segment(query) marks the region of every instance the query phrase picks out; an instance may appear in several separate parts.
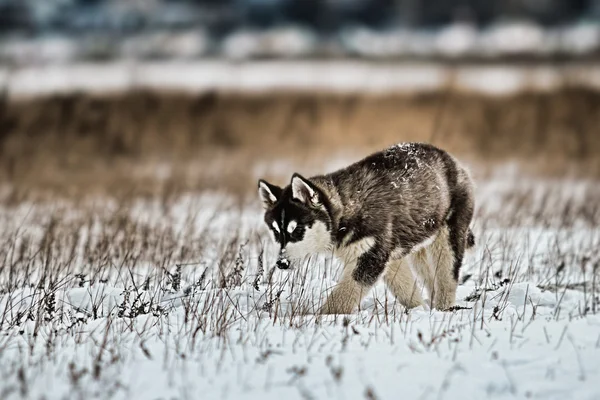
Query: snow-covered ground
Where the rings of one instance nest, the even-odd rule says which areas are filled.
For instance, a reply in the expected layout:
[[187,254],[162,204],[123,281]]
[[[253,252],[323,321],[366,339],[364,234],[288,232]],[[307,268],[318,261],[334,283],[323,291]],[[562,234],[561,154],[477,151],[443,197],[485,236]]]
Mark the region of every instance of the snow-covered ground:
[[338,277],[340,264],[326,257],[312,259],[293,272],[273,269],[276,250],[264,228],[258,199],[242,201],[217,193],[189,194],[170,199],[89,200],[80,202],[20,203],[0,210],[0,399],[30,398],[217,399],[481,399],[485,398],[600,399],[600,328],[598,278],[600,235],[599,184],[595,182],[517,180],[491,177],[478,183],[478,211],[474,227],[478,245],[467,257],[460,279],[456,312],[445,312],[416,309],[406,312],[379,284],[352,316],[299,316],[301,306],[317,307]]
[[264,92],[276,90],[318,91],[341,93],[417,93],[430,91],[449,90],[473,92],[491,95],[507,95],[524,90],[545,91],[574,86],[600,89],[600,66],[596,63],[547,64],[521,65],[502,64],[445,66],[438,63],[415,62],[399,63],[374,63],[366,61],[252,61],[237,63],[220,60],[204,60],[200,61],[167,61],[145,62],[123,61],[104,63],[80,63],[61,65],[29,66],[18,68],[0,67],[0,90],[5,90],[13,98],[72,92],[99,93],[119,92],[138,89],[172,90],[195,93],[213,90],[227,91]]

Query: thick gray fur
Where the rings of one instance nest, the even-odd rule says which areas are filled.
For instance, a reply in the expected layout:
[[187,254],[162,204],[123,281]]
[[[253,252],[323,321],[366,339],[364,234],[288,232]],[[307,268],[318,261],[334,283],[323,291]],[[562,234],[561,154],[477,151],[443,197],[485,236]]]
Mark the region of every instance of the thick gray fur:
[[265,210],[265,222],[281,248],[280,259],[286,262],[277,264],[282,268],[304,257],[317,252],[332,252],[346,264],[340,281],[321,308],[320,313],[350,313],[381,276],[399,302],[408,307],[424,305],[419,287],[423,286],[428,292],[431,306],[440,309],[448,309],[454,305],[457,282],[465,250],[474,244],[474,237],[469,227],[474,211],[473,184],[467,171],[447,152],[428,144],[406,143],[397,145],[371,155],[345,168],[329,174],[307,178],[295,174],[288,186],[281,188],[259,180],[259,191]]

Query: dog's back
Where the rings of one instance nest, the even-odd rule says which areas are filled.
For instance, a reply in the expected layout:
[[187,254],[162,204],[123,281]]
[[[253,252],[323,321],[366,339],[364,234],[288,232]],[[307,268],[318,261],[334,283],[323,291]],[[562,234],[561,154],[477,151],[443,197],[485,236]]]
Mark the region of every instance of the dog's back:
[[[400,247],[408,251],[434,235],[452,214],[453,207],[464,206],[464,200],[472,204],[472,182],[467,172],[448,153],[428,144],[411,143],[401,144],[373,154],[364,159],[336,172],[310,179],[318,186],[328,193],[335,209],[339,212],[339,226],[346,228],[336,234],[338,244],[349,244],[371,235],[385,241],[392,251]],[[466,199],[457,199],[466,195]]]

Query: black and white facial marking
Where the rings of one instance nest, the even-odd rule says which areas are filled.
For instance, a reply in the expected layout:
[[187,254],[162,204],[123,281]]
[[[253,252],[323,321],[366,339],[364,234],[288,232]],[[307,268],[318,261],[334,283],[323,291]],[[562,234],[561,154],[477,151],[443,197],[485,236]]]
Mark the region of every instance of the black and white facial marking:
[[301,260],[310,255],[329,249],[331,245],[330,220],[327,212],[323,204],[322,194],[307,180],[295,174],[290,184],[283,189],[261,180],[259,182],[259,194],[262,200],[265,211],[264,220],[275,242],[280,244],[280,255],[276,266],[282,269],[289,268],[290,262]]

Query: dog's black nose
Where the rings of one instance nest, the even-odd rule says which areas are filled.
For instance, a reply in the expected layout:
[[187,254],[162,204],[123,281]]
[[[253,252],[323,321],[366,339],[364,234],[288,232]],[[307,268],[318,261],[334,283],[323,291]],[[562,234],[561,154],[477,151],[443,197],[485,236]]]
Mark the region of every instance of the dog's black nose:
[[279,269],[286,270],[284,269],[289,269],[290,265],[290,264],[288,260],[284,258],[281,258],[277,260],[276,265]]

